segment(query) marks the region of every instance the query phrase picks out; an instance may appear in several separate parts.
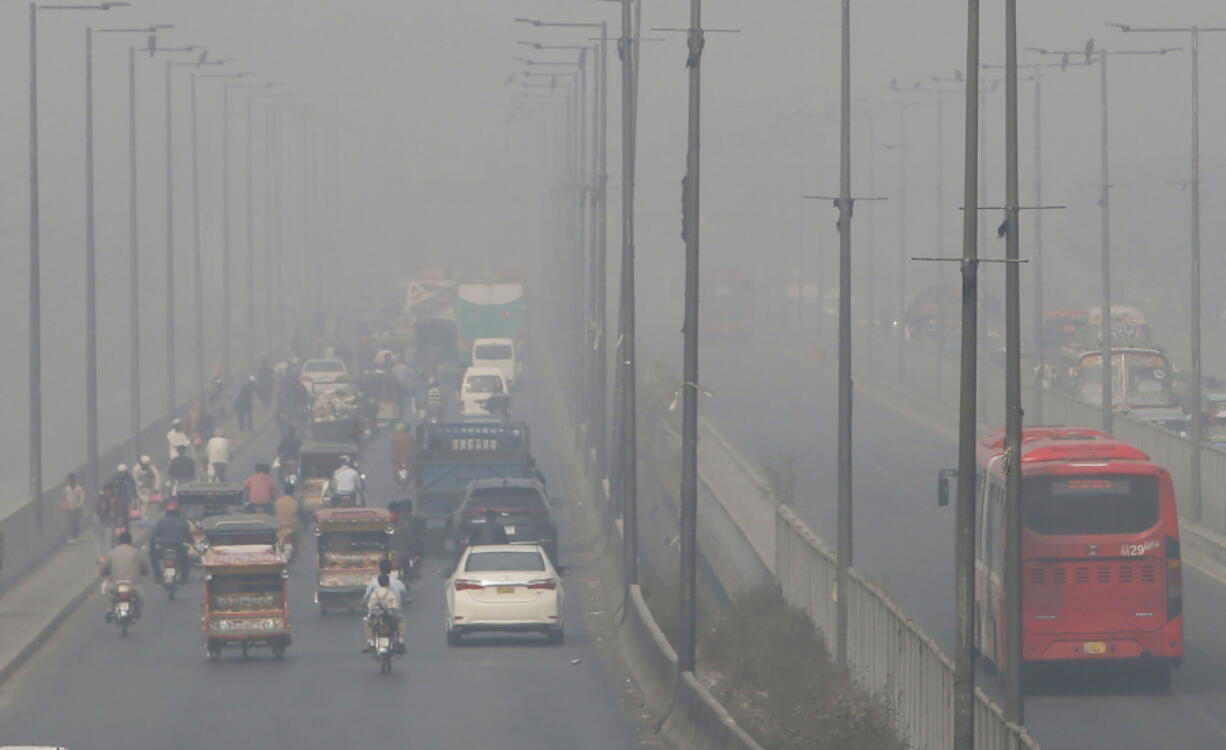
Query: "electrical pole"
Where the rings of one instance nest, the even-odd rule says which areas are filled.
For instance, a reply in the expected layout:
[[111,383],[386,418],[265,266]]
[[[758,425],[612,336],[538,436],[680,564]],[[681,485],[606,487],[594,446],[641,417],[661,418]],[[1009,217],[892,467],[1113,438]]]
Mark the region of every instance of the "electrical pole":
[[682,399],[682,462],[680,524],[680,642],[677,650],[679,671],[695,671],[697,610],[696,591],[697,565],[697,465],[699,374],[699,297],[701,66],[704,38],[701,21],[701,0],[690,0],[690,26],[687,37],[688,54],[686,64],[689,74],[687,154],[684,188],[685,298]]
[[178,302],[175,295],[174,219],[173,134],[172,99],[172,80],[173,62],[168,59],[165,64],[165,194],[166,218],[165,223],[166,281],[166,322],[167,414],[173,418],[177,407],[176,388],[176,323],[175,312]]
[[[41,302],[39,172],[37,58],[37,4],[30,1],[29,8],[29,251],[29,393],[28,420],[30,461],[29,472],[29,493],[35,506],[40,527],[42,522],[43,471],[42,466]],[[85,484],[94,492],[97,486],[88,484],[94,478],[88,478]]]
[[1191,158],[1190,173],[1191,223],[1190,294],[1190,333],[1191,365],[1189,398],[1192,408],[1190,431],[1191,449],[1189,496],[1186,504],[1191,520],[1199,522],[1202,516],[1202,462],[1203,434],[1201,304],[1201,233],[1200,152],[1199,37],[1201,33],[1226,32],[1226,27],[1136,27],[1124,24],[1107,23],[1125,32],[1162,33],[1185,33],[1189,35],[1191,58]]
[[192,179],[193,269],[196,351],[196,365],[198,381],[198,393],[204,394],[208,384],[205,351],[205,339],[200,212],[198,117],[197,79],[200,75],[194,70],[191,77],[190,93],[191,105],[191,143]]
[[618,469],[623,528],[625,578],[627,587],[638,584],[637,452],[635,339],[636,335],[635,286],[635,209],[636,131],[637,35],[632,26],[632,0],[621,0],[622,35],[619,53],[621,59],[622,87],[622,236],[619,317],[621,328],[619,332],[617,365],[620,373],[620,412],[619,463]]
[[853,389],[852,385],[851,230],[853,203],[851,195],[851,151],[850,0],[842,0],[841,23],[841,64],[840,189],[838,202],[839,259],[838,420],[838,478],[836,612],[836,661],[840,666],[847,667],[848,601],[848,586],[849,570],[853,563],[852,432]]
[[[1043,411],[1045,370],[1045,360],[1043,326],[1043,285],[1044,281],[1043,268],[1042,218],[1043,210],[1035,210],[1034,235],[1033,319],[1034,331],[1034,350],[1038,365],[1038,369],[1033,402],[1034,415],[1033,424],[1044,425]],[[1036,73],[1034,84],[1035,89],[1033,135],[1033,165],[1034,175],[1033,190],[1035,206],[1042,206],[1042,74]]]
[[974,668],[975,634],[975,522],[978,332],[978,219],[979,65],[979,35],[980,17],[979,0],[967,0],[968,18],[966,73],[965,153],[962,277],[961,371],[955,554],[956,558],[956,626],[954,710],[954,750],[974,750],[975,678]]
[[96,491],[99,486],[99,450],[97,384],[96,273],[95,231],[93,115],[93,101],[92,50],[93,28],[88,26],[85,31],[86,65],[86,95],[85,108],[86,130],[85,159],[86,218],[85,268],[86,278],[86,351],[87,452],[89,476],[87,485]]
[[1021,565],[1022,517],[1021,499],[1022,481],[1021,453],[1023,421],[1021,370],[1020,249],[1020,230],[1018,134],[1017,0],[1005,0],[1006,43],[1006,101],[1005,105],[1006,145],[1006,252],[1005,317],[1006,331],[1005,446],[1006,522],[1004,571],[1006,608],[1006,720],[1021,726],[1024,722],[1024,706],[1022,650],[1023,611]]
[[1102,410],[1101,418],[1103,431],[1109,434],[1113,433],[1113,354],[1110,270],[1110,207],[1109,148],[1108,67],[1108,57],[1105,50],[1099,53],[1100,70],[1101,114],[1100,215],[1102,308],[1100,326],[1102,365],[1102,379],[1101,388]]
[[138,193],[136,111],[136,89],[135,46],[128,46],[129,99],[128,103],[129,127],[129,283],[130,290],[129,311],[130,359],[130,426],[135,454],[142,453],[140,441],[141,425],[140,347],[139,278]]

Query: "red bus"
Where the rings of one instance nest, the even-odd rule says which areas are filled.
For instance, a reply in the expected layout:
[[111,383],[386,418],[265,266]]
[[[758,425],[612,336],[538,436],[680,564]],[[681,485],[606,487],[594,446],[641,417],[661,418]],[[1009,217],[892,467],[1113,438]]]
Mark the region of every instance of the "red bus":
[[[1042,664],[1108,662],[1136,665],[1157,688],[1169,686],[1172,669],[1181,665],[1184,651],[1180,539],[1176,503],[1170,474],[1139,449],[1099,431],[1073,427],[1036,427],[1023,430],[1022,459],[1023,670]],[[977,645],[980,653],[994,664],[1005,665],[1005,624],[1004,569],[1005,541],[1004,432],[999,430],[982,437],[977,446],[977,547],[976,551]]]

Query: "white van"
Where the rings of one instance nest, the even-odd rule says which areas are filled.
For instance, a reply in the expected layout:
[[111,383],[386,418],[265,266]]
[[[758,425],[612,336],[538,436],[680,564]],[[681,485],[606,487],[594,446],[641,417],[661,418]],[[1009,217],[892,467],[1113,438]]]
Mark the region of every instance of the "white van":
[[496,417],[484,408],[483,404],[497,392],[507,393],[507,382],[500,368],[487,366],[472,366],[467,369],[463,377],[459,396],[461,415],[464,419],[492,419]]
[[509,387],[515,387],[519,381],[518,374],[519,365],[513,340],[508,338],[479,338],[474,341],[472,355],[472,366],[479,366],[496,367],[500,369]]

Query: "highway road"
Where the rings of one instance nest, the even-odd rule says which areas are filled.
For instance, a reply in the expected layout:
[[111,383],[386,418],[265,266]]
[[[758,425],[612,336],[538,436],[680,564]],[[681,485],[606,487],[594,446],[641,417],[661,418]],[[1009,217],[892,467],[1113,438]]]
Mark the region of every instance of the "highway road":
[[[146,583],[147,612],[125,639],[103,620],[104,600],[96,594],[72,615],[35,657],[0,689],[0,744],[61,744],[73,750],[129,750],[133,748],[180,748],[187,750],[250,748],[293,750],[348,747],[594,749],[639,748],[642,726],[628,716],[622,688],[605,668],[585,613],[596,608],[587,598],[589,575],[581,557],[570,555],[564,529],[562,557],[574,569],[566,581],[567,644],[552,648],[533,636],[483,637],[455,649],[445,645],[442,579],[434,573],[444,562],[432,559],[407,611],[407,656],[397,661],[390,675],[380,675],[377,664],[363,653],[360,617],[319,614],[313,603],[315,564],[310,545],[292,568],[289,582],[294,641],[283,663],[256,651],[246,661],[230,652],[218,663],[207,662],[200,638],[200,582],[193,581],[170,603],[161,589]],[[395,499],[385,437],[363,456],[373,506]],[[534,453],[549,478],[559,472],[544,418],[528,398],[517,399],[517,413],[534,424]],[[249,450],[235,468],[250,470],[256,455]],[[274,439],[270,434],[254,450],[268,456]]]
[[[950,653],[953,643],[953,516],[950,508],[937,508],[935,494],[937,469],[956,465],[954,443],[859,396],[855,409],[855,566],[881,587]],[[1179,747],[1205,748],[1226,746],[1226,635],[1218,625],[1226,616],[1226,584],[1193,569],[1185,569],[1187,657],[1169,695],[1154,695],[1137,688],[1129,674],[1072,675],[1028,701],[1027,725],[1046,750]],[[703,412],[751,462],[769,454],[796,457],[798,513],[833,547],[835,523],[837,398],[833,381],[810,364],[799,362],[757,336],[705,337],[700,381],[713,396],[702,401]],[[989,692],[1000,692],[993,678],[980,675]],[[666,341],[652,340],[650,350],[659,353]]]

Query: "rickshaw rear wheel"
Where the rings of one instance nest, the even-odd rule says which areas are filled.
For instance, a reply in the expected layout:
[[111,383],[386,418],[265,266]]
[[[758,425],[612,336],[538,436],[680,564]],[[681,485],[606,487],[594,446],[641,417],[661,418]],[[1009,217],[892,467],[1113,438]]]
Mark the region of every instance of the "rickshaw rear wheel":
[[209,660],[214,661],[219,661],[221,654],[221,647],[210,643],[206,645],[206,653]]
[[284,658],[286,651],[286,646],[282,644],[273,646],[273,655],[276,660],[281,660]]
[[243,643],[241,647],[241,655],[244,659],[247,658],[249,648],[247,644]]

